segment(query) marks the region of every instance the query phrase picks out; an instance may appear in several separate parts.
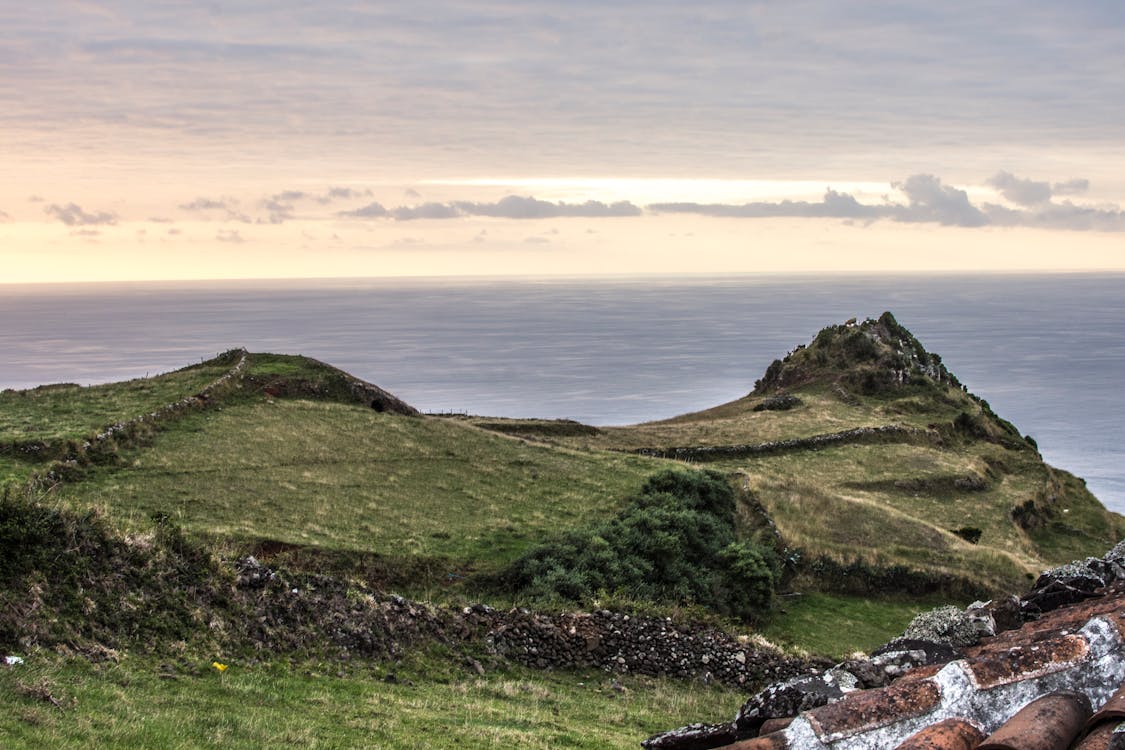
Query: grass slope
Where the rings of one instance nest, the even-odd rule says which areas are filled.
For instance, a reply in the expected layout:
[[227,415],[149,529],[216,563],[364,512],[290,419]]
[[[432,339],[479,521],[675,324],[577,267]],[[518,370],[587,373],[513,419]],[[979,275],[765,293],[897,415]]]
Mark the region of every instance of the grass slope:
[[555,449],[489,433],[458,421],[378,413],[368,408],[331,402],[258,398],[222,408],[194,413],[175,422],[143,448],[123,452],[121,466],[99,467],[85,481],[64,485],[58,495],[73,507],[99,506],[125,523],[147,523],[150,516],[163,513],[186,530],[239,539],[263,539],[335,550],[369,551],[392,556],[448,557],[484,565],[506,561],[558,528],[575,525],[612,513],[626,494],[635,491],[660,462],[637,456]]

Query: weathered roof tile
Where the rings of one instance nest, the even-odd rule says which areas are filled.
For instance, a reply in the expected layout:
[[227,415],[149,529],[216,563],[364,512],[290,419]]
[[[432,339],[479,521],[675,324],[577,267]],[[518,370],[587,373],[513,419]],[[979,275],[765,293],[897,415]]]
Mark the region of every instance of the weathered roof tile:
[[1003,651],[990,653],[983,657],[969,662],[969,669],[977,685],[986,689],[1047,674],[1065,669],[1084,658],[1090,649],[1086,640],[1082,635],[1064,635],[1047,638],[1027,645],[1016,645]]
[[1115,731],[1120,728],[1120,744],[1125,747],[1125,685],[1122,685],[1088,721],[1084,730],[1085,739],[1077,746],[1077,750],[1104,750],[1108,747]]
[[807,713],[806,717],[821,740],[827,742],[925,714],[941,703],[941,691],[933,681],[925,680],[894,683],[889,687],[853,693],[844,700],[815,709]]
[[1081,743],[1075,746],[1075,750],[1122,750],[1125,746],[1125,723],[1111,722],[1104,722],[1084,738]]
[[759,730],[760,735],[767,735],[773,732],[781,730],[788,726],[792,722],[794,717],[787,717],[783,718],[774,718],[766,720],[761,726]]
[[979,746],[977,750],[1067,750],[1092,713],[1089,700],[1084,694],[1066,691],[1060,691],[1045,695],[1033,701],[1019,711]]
[[964,719],[952,718],[931,725],[918,732],[899,745],[895,750],[973,750],[986,737],[979,729]]
[[[895,748],[907,750],[1125,750],[1125,611],[1125,579],[1087,599],[1045,614],[1019,628],[983,640],[979,645],[964,650],[960,660],[914,669],[887,687],[851,692],[837,702],[806,711],[786,728],[763,727],[773,732],[727,746],[731,750],[782,750]],[[1091,702],[1100,709],[1091,718]],[[1013,709],[1031,701],[1012,716]],[[994,731],[986,740],[982,734]]]
[[723,750],[790,750],[790,746],[786,737],[782,732],[775,732],[770,734],[761,736],[757,738],[740,741],[725,747]]

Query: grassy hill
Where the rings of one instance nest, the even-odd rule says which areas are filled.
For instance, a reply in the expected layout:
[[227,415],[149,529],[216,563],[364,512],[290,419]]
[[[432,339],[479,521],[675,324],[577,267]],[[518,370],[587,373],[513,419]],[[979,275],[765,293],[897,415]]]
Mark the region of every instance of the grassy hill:
[[748,495],[760,504],[788,547],[800,551],[804,586],[869,593],[910,580],[912,587],[982,593],[1017,589],[1041,569],[1106,549],[1125,533],[1122,516],[1107,511],[1076,477],[1045,464],[1033,443],[967,389],[888,312],[877,320],[827,327],[810,343],[775,361],[746,397],[703,411],[630,427],[544,431],[540,423],[477,421],[480,425],[578,450],[618,450],[636,455],[675,458],[738,475]]
[[641,425],[600,429],[567,421],[427,417],[372,385],[305,357],[237,352],[157,377],[86,388],[62,384],[0,394],[0,475],[12,482],[39,473],[54,496],[73,509],[98,508],[126,530],[140,530],[156,518],[170,520],[192,534],[262,553],[303,551],[306,559],[367,555],[416,574],[421,563],[441,578],[497,569],[558,531],[609,518],[651,473],[684,461],[729,473],[745,495],[741,525],[748,536],[768,517],[808,587],[871,593],[871,582],[910,579],[928,589],[949,593],[1014,589],[1041,568],[1105,549],[1125,533],[1122,518],[1106,511],[1075,477],[1044,464],[1034,445],[971,393],[889,313],[878,319],[829,327],[772,365],[748,395],[708,410]]

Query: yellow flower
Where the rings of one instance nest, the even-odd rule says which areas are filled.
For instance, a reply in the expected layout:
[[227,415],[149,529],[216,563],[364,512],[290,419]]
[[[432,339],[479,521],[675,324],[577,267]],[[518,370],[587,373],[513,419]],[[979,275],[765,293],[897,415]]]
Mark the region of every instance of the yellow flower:
[[216,661],[211,664],[219,673],[223,673],[228,668],[228,664],[223,664]]

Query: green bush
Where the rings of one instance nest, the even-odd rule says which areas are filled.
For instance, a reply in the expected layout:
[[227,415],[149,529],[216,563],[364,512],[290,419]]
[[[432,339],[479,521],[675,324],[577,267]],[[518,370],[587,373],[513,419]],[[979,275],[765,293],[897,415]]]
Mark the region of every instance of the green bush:
[[606,522],[567,532],[529,552],[500,575],[502,583],[528,599],[540,602],[587,603],[600,592],[626,593],[630,598],[681,604],[700,604],[726,615],[748,618],[768,609],[781,565],[773,548],[735,539],[735,496],[726,478],[715,472],[665,471],[651,478],[618,516]]

